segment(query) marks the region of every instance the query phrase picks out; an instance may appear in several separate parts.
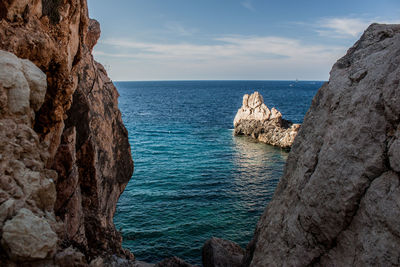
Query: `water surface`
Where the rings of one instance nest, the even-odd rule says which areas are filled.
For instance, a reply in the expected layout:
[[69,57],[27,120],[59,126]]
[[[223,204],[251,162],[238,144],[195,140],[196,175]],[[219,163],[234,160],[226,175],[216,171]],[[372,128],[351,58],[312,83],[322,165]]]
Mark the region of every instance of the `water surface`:
[[214,236],[232,240],[245,247],[251,238],[257,221],[267,203],[272,197],[276,186],[282,174],[287,152],[278,148],[258,143],[246,137],[236,137],[232,135],[233,119],[242,102],[242,95],[258,90],[263,96],[268,108],[276,107],[286,119],[301,123],[314,95],[323,82],[257,81],[173,81],[168,82],[116,82],[120,94],[119,103],[125,125],[128,129],[135,169],[133,177],[119,200],[114,220],[117,229],[121,229],[124,241],[123,246],[130,249],[140,261],[156,262],[167,257],[178,256],[193,264],[201,264],[201,247],[206,240]]

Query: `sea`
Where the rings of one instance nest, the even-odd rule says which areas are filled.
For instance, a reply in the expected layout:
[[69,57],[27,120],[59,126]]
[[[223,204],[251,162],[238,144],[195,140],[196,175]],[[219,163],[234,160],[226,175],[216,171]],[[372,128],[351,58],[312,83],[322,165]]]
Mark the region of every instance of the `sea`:
[[272,197],[283,171],[288,151],[258,142],[246,137],[233,136],[233,120],[237,111],[241,107],[243,95],[257,91],[262,94],[265,104],[270,108],[275,107],[282,113],[284,118],[297,123],[301,123],[317,90],[323,85],[321,81],[150,81],[148,82],[115,82],[120,95],[119,104],[123,120],[128,131],[135,168],[133,176],[119,200],[114,219],[115,226],[123,235],[123,247],[130,249],[138,260],[154,263],[168,257],[177,256],[192,264],[201,265],[201,248],[205,241],[214,236],[234,241],[244,248],[251,239],[258,219]]

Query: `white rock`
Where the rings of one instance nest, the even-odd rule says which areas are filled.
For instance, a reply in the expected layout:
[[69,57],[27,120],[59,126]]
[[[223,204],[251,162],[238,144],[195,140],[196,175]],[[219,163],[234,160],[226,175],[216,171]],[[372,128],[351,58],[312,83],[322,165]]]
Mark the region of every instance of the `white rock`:
[[56,248],[58,239],[56,233],[51,228],[45,219],[35,216],[29,209],[22,208],[15,217],[5,222],[3,229],[2,243],[3,247],[7,248],[7,252],[11,258],[26,259],[43,259],[54,254]]
[[35,111],[39,110],[44,100],[47,87],[46,75],[36,66],[28,60],[20,59],[13,54],[5,51],[0,51],[0,85],[2,85],[3,89],[7,91],[8,101],[8,108],[11,113],[22,114],[31,114],[30,107]]
[[244,135],[251,136],[261,142],[280,147],[287,148],[291,146],[296,136],[300,126],[299,124],[293,124],[289,121],[282,120],[282,114],[277,109],[273,108],[270,111],[264,103],[263,97],[257,92],[252,93],[250,96],[246,93],[243,97],[243,106],[238,111],[234,119],[234,135]]
[[22,69],[26,79],[28,82],[30,89],[30,103],[32,107],[35,111],[39,110],[44,101],[47,87],[47,83],[46,76],[38,67],[29,60],[23,59],[21,61],[22,65]]

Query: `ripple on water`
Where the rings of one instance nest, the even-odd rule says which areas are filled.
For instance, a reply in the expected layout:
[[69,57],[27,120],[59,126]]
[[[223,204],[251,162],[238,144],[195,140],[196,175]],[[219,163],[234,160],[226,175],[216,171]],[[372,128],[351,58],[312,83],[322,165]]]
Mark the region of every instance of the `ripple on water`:
[[119,104],[128,133],[135,165],[135,173],[118,203],[114,221],[117,229],[121,229],[124,241],[123,246],[129,248],[139,260],[154,262],[175,255],[195,264],[200,264],[201,245],[212,236],[216,236],[232,240],[245,247],[251,238],[255,225],[265,206],[272,197],[276,186],[282,174],[287,155],[286,151],[259,143],[245,137],[234,137],[232,133],[232,122],[237,110],[241,105],[243,94],[258,90],[263,96],[268,107],[276,106],[290,120],[300,123],[313,96],[322,83],[298,82],[295,86],[289,87],[290,82],[236,81],[204,81],[200,82],[132,82],[116,83],[120,93]]

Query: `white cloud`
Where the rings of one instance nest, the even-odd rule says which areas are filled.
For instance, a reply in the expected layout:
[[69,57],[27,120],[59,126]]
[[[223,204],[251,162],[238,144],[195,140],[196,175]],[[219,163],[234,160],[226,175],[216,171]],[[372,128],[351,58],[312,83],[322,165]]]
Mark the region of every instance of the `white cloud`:
[[183,36],[190,36],[194,34],[198,30],[194,29],[191,29],[184,27],[181,23],[177,22],[167,22],[165,25],[166,30],[171,33]]
[[318,21],[316,25],[317,31],[320,35],[328,37],[339,38],[347,38],[351,37],[355,38],[360,36],[369,25],[375,22],[378,23],[384,23],[388,24],[393,23],[399,23],[399,21],[392,20],[392,21],[383,20],[379,18],[369,18],[371,19],[361,18],[341,17],[339,18],[324,18]]
[[101,50],[97,49],[94,55],[113,67],[111,73],[112,79],[125,80],[134,79],[138,80],[155,79],[280,79],[310,79],[323,76],[320,73],[325,73],[323,77],[327,78],[331,66],[345,51],[345,47],[329,45],[309,45],[295,39],[270,36],[250,36],[233,35],[229,36],[222,36],[209,40],[208,44],[182,43],[175,43],[169,44],[150,42],[141,42],[133,40],[115,39],[108,39],[100,42]]
[[324,18],[319,23],[319,28],[318,32],[322,35],[326,36],[339,37],[357,37],[369,26],[370,22],[361,19],[351,18]]
[[255,9],[253,5],[252,0],[245,0],[241,2],[241,5],[246,8],[252,11],[255,11]]
[[295,39],[270,36],[263,37],[251,36],[242,36],[235,35],[231,36],[222,36],[211,40],[212,44],[175,43],[171,44],[138,42],[133,40],[115,39],[106,39],[100,43],[115,47],[111,50],[129,49],[129,53],[123,54],[107,54],[103,52],[97,52],[98,55],[103,55],[119,57],[126,57],[148,59],[193,60],[205,60],[233,58],[245,58],[260,61],[266,61],[287,59],[292,60],[302,58],[312,60],[319,60],[329,58],[333,55],[337,55],[338,51],[343,52],[343,47],[334,46],[312,45],[306,45]]

